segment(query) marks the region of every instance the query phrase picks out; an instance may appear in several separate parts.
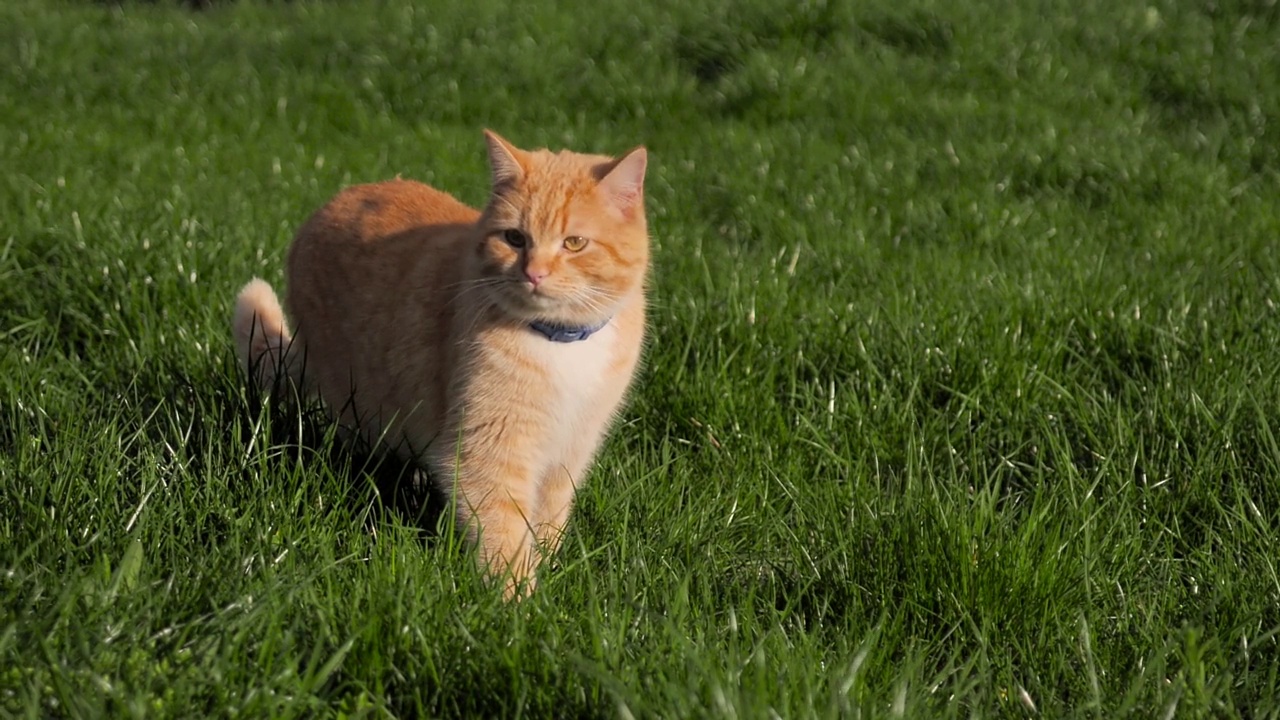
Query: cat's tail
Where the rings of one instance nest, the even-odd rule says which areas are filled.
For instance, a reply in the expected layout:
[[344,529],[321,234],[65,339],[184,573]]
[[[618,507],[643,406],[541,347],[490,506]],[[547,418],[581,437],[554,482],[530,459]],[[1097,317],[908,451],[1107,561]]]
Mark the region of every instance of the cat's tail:
[[294,358],[290,357],[291,336],[281,304],[271,286],[260,278],[254,278],[242,288],[238,294],[234,313],[233,328],[238,358],[242,367],[248,371],[249,376],[261,389],[272,390],[279,379],[288,378],[297,381]]

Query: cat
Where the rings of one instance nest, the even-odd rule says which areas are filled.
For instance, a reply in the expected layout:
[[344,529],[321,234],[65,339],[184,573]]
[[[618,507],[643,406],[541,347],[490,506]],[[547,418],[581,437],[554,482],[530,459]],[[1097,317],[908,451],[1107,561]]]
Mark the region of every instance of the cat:
[[256,277],[238,293],[232,324],[240,363],[264,391],[290,383],[301,392],[318,394],[341,425],[423,467],[450,497],[485,572],[501,581],[507,598],[532,592],[540,559],[556,551],[578,489],[635,377],[644,345],[650,246],[644,202],[647,151],[642,145],[616,158],[565,151],[523,150],[485,129],[491,184],[490,200],[481,212],[423,183],[398,179],[343,189],[301,226],[288,253],[286,305],[296,330],[292,334],[272,286]]

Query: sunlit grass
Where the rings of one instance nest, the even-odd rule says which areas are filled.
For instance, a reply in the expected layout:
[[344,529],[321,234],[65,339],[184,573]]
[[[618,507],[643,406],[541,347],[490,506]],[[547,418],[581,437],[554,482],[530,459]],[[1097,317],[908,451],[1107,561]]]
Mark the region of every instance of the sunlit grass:
[[[0,659],[0,711],[7,716],[373,715],[1076,717],[1278,717],[1280,686],[1280,441],[1280,186],[1280,12],[1265,2],[1172,3],[702,2],[544,4],[226,3],[198,13],[167,4],[16,1],[0,6]],[[279,283],[292,230],[340,186],[402,174],[436,184],[475,204],[486,198],[482,127],[524,145],[616,153],[646,143],[655,258],[649,353],[635,394],[581,497],[564,547],[527,603],[506,605],[399,470],[341,449],[320,411],[265,405],[245,389],[229,344],[233,292],[253,274]]]

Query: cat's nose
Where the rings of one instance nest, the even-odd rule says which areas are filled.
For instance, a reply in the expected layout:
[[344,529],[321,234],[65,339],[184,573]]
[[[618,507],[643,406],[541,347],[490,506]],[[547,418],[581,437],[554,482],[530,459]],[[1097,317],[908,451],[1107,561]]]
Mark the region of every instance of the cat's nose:
[[548,272],[542,269],[536,269],[531,267],[525,269],[524,273],[529,283],[531,283],[534,288],[538,287],[543,280],[547,277]]

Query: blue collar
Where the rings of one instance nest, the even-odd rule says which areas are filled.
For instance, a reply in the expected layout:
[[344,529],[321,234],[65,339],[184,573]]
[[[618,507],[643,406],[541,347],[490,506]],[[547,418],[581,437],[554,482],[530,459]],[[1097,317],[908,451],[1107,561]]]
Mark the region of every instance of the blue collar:
[[533,321],[529,323],[529,327],[553,342],[568,343],[585,340],[608,324],[608,320],[596,326],[567,326],[539,321]]

